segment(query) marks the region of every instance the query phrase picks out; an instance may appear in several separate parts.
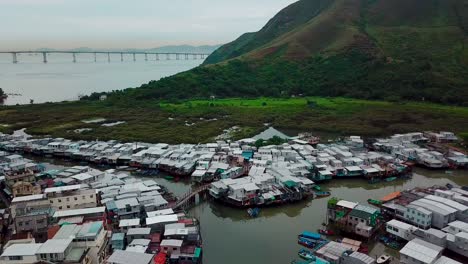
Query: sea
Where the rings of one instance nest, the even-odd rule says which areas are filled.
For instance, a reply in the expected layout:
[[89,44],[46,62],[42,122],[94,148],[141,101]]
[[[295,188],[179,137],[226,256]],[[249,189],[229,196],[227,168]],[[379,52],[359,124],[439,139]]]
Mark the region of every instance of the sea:
[[148,61],[145,60],[144,55],[136,55],[136,61],[133,61],[133,55],[124,55],[124,61],[122,62],[119,54],[111,54],[111,63],[108,62],[107,54],[98,54],[96,63],[93,54],[76,54],[76,63],[73,63],[72,54],[51,54],[47,56],[48,62],[43,64],[42,54],[18,54],[18,63],[12,63],[12,54],[0,54],[0,87],[9,96],[3,103],[7,105],[54,102],[78,100],[80,96],[88,95],[94,92],[105,92],[138,87],[143,83],[169,76],[191,69],[201,64],[204,60],[191,58],[186,61],[184,56],[178,61],[174,56],[169,60],[162,56],[157,61],[155,55],[148,55]]

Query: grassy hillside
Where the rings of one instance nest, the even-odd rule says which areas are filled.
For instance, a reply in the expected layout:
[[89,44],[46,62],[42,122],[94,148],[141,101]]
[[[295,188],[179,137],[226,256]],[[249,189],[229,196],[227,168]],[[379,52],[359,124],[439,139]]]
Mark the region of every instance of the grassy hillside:
[[332,0],[328,1],[302,0],[286,8],[273,18],[259,32],[245,34],[235,41],[220,48],[206,60],[207,66],[144,86],[133,94],[137,97],[166,98],[188,98],[185,89],[191,89],[190,96],[203,97],[214,95],[219,97],[230,96],[244,97],[253,96],[287,96],[301,94],[310,95],[347,96],[369,99],[429,101],[451,104],[468,105],[468,27],[468,0]]
[[208,57],[204,63],[209,64],[217,63],[222,61],[240,56],[258,48],[272,41],[283,34],[291,31],[307,22],[319,14],[331,4],[334,0],[315,0],[313,1],[299,1],[282,10],[263,27],[260,31],[253,33],[245,33],[236,40],[221,47]]
[[[233,135],[235,139],[253,136],[265,128],[264,124],[268,123],[287,132],[295,134],[299,132],[310,131],[323,136],[335,136],[355,134],[369,136],[382,136],[400,132],[428,130],[449,130],[465,135],[468,131],[468,108],[447,106],[425,103],[397,103],[339,98],[310,97],[284,99],[270,98],[244,99],[192,100],[177,103],[143,100],[137,104],[133,101],[126,101],[112,99],[102,102],[77,102],[37,105],[4,107],[0,109],[0,129],[7,133],[22,128],[27,128],[27,132],[39,135],[51,135],[57,137],[92,140],[99,139],[115,139],[127,141],[139,140],[147,142],[194,143],[210,141],[225,129],[238,125],[242,128]],[[126,123],[112,127],[105,127],[100,124],[87,124],[82,121],[96,118],[105,118],[106,122],[125,121]],[[74,130],[85,128],[93,130],[79,133]]]

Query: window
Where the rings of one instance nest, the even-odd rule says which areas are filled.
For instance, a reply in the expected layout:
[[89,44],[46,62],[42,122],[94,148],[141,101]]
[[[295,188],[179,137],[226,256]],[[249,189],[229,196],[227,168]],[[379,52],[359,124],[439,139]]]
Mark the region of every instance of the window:
[[70,205],[67,205],[67,208],[70,209]]
[[18,222],[18,226],[22,226],[23,224],[23,222]]
[[168,250],[168,247],[164,247],[164,250]]
[[83,195],[82,198],[84,200],[87,198]]
[[58,202],[61,203],[61,199],[58,199]]
[[79,199],[76,197],[74,197],[74,200],[77,201]]
[[94,196],[95,195],[90,195],[90,198],[93,198]]
[[36,224],[43,224],[44,223],[44,219],[39,219],[41,220],[38,220],[37,219]]
[[60,211],[62,208],[62,206],[59,206]]
[[51,205],[53,202],[53,200],[50,200]]
[[23,260],[23,257],[21,256],[9,256],[9,260]]
[[174,251],[178,249],[174,247],[173,249]]
[[66,198],[66,201],[69,202],[70,200],[70,198]]

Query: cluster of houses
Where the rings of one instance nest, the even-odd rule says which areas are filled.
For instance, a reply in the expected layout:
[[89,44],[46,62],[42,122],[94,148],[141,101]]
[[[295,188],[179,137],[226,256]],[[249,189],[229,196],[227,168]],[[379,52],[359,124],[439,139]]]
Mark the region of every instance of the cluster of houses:
[[[334,198],[329,199],[327,209],[327,220],[336,228],[349,234],[353,234],[368,240],[375,237],[381,237],[387,244],[397,243],[393,247],[399,250],[400,263],[411,264],[457,264],[462,263],[451,258],[455,256],[456,259],[468,259],[468,192],[466,188],[434,186],[430,188],[417,188],[401,192],[394,192],[382,198],[378,204],[372,199],[372,205],[366,205]],[[383,237],[381,230],[386,230]]]
[[[411,161],[432,168],[445,167],[449,165],[458,166],[468,166],[468,158],[462,153],[453,150],[442,153],[431,148],[427,148],[428,143],[451,142],[458,140],[452,132],[416,132],[405,134],[397,134],[385,139],[378,139],[372,144],[364,144],[364,140],[357,136],[351,136],[340,142],[328,144],[319,144],[315,140],[313,146],[309,141],[299,137],[290,138],[289,142],[278,146],[254,147],[255,139],[249,138],[236,141],[220,141],[203,144],[186,144],[172,145],[161,143],[156,144],[142,143],[122,143],[115,141],[73,141],[61,138],[32,138],[25,134],[14,135],[0,134],[0,148],[4,150],[54,156],[93,163],[120,166],[129,165],[144,170],[162,170],[174,176],[191,176],[194,181],[203,182],[229,178],[235,178],[246,175],[252,166],[268,168],[280,167],[287,162],[293,175],[301,174],[315,181],[328,180],[334,177],[365,177],[371,179],[386,178],[407,173],[408,169],[404,162]],[[27,164],[17,164],[22,166]]]
[[[440,257],[444,250],[450,251],[457,254],[468,258],[468,191],[457,187],[445,188],[435,186],[430,188],[418,188],[402,192],[392,200],[382,204],[382,209],[388,215],[392,216],[392,220],[386,223],[386,231],[394,238],[401,241],[411,241],[400,252],[402,263],[433,263]],[[425,251],[432,252],[431,256],[417,257],[426,252],[418,254],[411,253],[418,248],[424,248]]]
[[378,139],[372,146],[377,150],[388,153],[397,158],[406,161],[411,161],[426,167],[431,168],[463,167],[468,167],[468,159],[466,155],[458,151],[454,150],[443,149],[438,151],[424,147],[426,143],[430,142],[439,143],[449,143],[457,141],[457,137],[451,132],[442,132],[438,133],[432,132],[413,132],[415,133],[402,134],[398,134],[386,139]]
[[16,154],[0,153],[4,177],[0,178],[3,188],[0,192],[0,196],[8,208],[1,211],[3,252],[0,256],[0,263],[65,263],[69,264],[130,263],[140,264],[157,263],[201,263],[201,240],[198,221],[180,212],[175,212],[172,208],[176,201],[174,196],[152,179],[139,179],[113,169],[102,171],[85,166],[76,166],[60,170],[45,171],[41,166]]

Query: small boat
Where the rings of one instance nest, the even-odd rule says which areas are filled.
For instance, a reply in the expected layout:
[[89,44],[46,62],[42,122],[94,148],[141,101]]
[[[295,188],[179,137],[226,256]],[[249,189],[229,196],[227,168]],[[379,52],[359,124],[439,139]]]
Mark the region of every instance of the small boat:
[[319,233],[324,235],[328,235],[330,236],[335,234],[333,230],[321,229],[318,230]]
[[379,183],[381,181],[380,178],[373,178],[369,180],[368,183],[371,184]]
[[374,199],[368,199],[367,201],[368,203],[376,206],[380,206],[382,205],[382,201]]
[[318,198],[323,197],[327,197],[331,195],[331,193],[327,191],[321,191],[319,192],[315,192],[315,194]]
[[172,176],[168,175],[164,177],[166,180],[172,180],[175,178]]
[[310,248],[314,248],[316,244],[314,241],[304,238],[298,238],[298,244],[299,244],[305,247]]
[[247,210],[247,214],[248,213],[250,217],[254,218],[258,216],[259,214],[260,209],[258,208],[250,208]]
[[376,261],[377,264],[385,264],[390,263],[391,257],[391,256],[384,254],[380,256]]
[[304,258],[302,259],[308,260],[310,261],[315,260],[315,256],[314,255],[311,251],[304,249],[300,249],[298,253],[299,257]]
[[390,178],[386,178],[385,181],[387,182],[391,182],[396,180],[398,178],[396,177],[388,177]]
[[315,185],[314,184],[313,189],[317,191],[321,191],[321,187],[317,185]]

